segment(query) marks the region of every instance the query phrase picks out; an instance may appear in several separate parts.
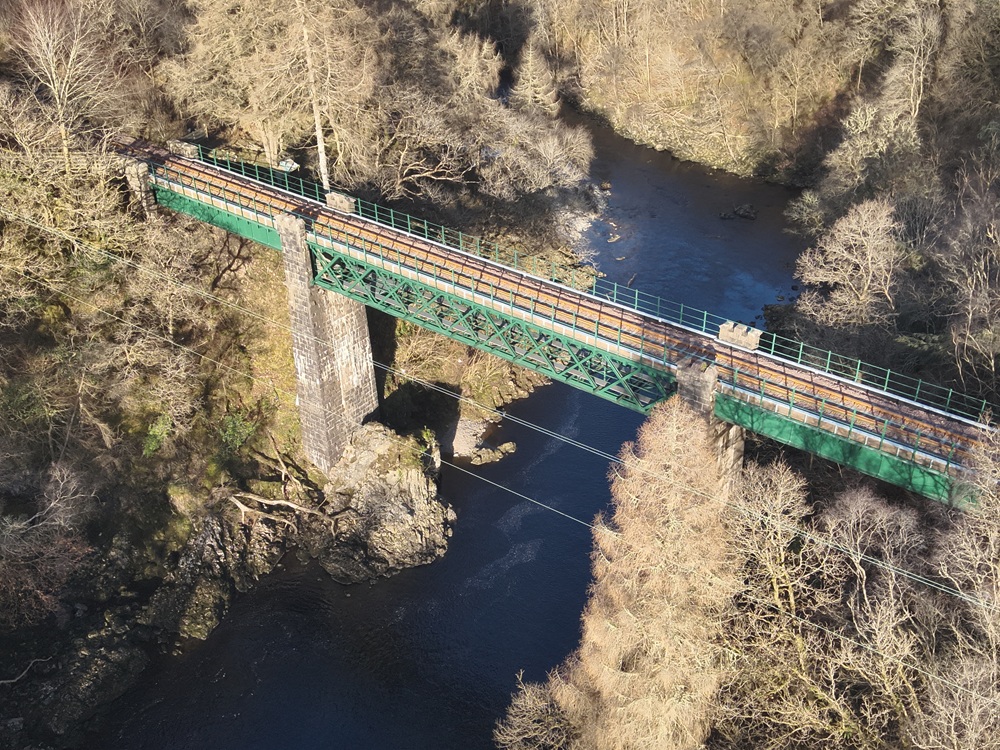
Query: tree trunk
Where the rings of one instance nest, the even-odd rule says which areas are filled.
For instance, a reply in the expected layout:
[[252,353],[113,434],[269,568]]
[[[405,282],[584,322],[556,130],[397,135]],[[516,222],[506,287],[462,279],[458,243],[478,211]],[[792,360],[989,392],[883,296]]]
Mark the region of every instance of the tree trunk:
[[315,72],[306,19],[306,15],[302,0],[297,0],[297,7],[300,15],[309,89],[314,121],[318,160],[321,181],[324,191],[330,191],[330,183],[321,112],[319,104]]

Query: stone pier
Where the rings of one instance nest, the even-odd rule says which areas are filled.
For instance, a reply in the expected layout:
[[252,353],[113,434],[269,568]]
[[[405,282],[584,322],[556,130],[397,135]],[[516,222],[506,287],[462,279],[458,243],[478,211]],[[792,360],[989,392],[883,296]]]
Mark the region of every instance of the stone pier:
[[[143,211],[148,219],[157,213],[157,202],[150,181],[149,166],[143,161],[129,157],[121,157],[121,164],[128,189]],[[178,140],[171,140],[166,143],[167,150],[175,154],[189,158],[197,159],[199,154],[197,145]]]
[[[720,470],[726,487],[730,486],[743,464],[745,440],[745,428],[717,419],[714,414],[714,397],[717,379],[717,369],[715,365],[695,358],[688,358],[680,363],[677,372],[678,396],[686,403],[706,416],[709,421],[712,438],[716,451]],[[718,337],[720,341],[754,351],[758,347],[762,331],[733,321],[720,325]]]
[[348,442],[351,433],[376,411],[378,405],[370,341],[364,305],[338,294],[322,290],[312,285],[313,271],[303,220],[290,215],[276,218],[276,226],[282,246],[286,284],[291,315],[294,360],[297,373],[297,395],[304,452],[313,463],[326,473],[336,464]]
[[149,179],[149,167],[144,163],[135,159],[124,157],[121,161],[127,186],[132,195],[143,211],[144,215],[148,218],[155,214],[157,204]]
[[713,416],[714,396],[717,374],[717,366],[695,358],[690,358],[681,362],[677,370],[678,397],[685,403],[704,415],[709,423],[710,433],[716,452],[718,464],[724,485],[728,489],[743,465],[745,438],[745,428],[725,422]]

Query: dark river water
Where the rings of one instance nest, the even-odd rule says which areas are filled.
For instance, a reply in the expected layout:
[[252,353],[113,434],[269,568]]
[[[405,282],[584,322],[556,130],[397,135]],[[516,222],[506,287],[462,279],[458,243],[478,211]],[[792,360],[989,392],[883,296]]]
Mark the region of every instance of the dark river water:
[[[432,564],[371,584],[344,586],[331,582],[318,567],[286,567],[264,579],[254,591],[237,599],[226,618],[207,640],[151,669],[138,687],[115,704],[102,729],[87,742],[94,749],[233,750],[311,748],[474,750],[492,748],[491,728],[505,710],[521,669],[526,680],[540,681],[576,647],[589,577],[590,536],[588,527],[446,466],[440,488],[459,518],[447,556]],[[759,316],[762,306],[790,295],[792,266],[802,243],[784,233],[782,213],[790,192],[712,172],[628,143],[605,129],[595,128],[594,180],[611,182],[607,215],[586,233],[601,269],[612,279],[747,323]],[[519,450],[499,464],[475,468],[477,474],[586,522],[608,507],[607,461],[510,421],[500,427],[500,439],[516,441]],[[640,415],[557,383],[510,407],[508,412],[612,454],[634,436]],[[760,211],[756,221],[719,219],[719,214],[750,202]]]

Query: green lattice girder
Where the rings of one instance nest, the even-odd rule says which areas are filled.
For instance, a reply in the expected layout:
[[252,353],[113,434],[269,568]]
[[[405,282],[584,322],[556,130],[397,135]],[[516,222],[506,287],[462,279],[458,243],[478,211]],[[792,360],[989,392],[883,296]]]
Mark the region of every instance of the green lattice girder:
[[[316,271],[315,284],[430,329],[643,413],[675,391],[672,371],[653,368],[614,353],[602,351],[533,322],[488,307],[310,242]],[[968,503],[969,493],[958,481],[899,456],[895,456],[802,423],[724,394],[716,394],[714,411],[717,418],[786,444],[851,467],[861,472],[942,502]],[[180,194],[165,186],[153,185],[156,201],[162,205],[269,247],[282,250],[278,234],[272,226]],[[496,300],[501,309],[507,302]]]
[[[600,350],[533,323],[421,283],[401,277],[382,268],[335,252],[310,241],[309,246],[314,256],[315,284],[440,333],[643,413],[674,391],[674,377],[671,371],[657,369],[610,352]],[[157,203],[274,249],[281,249],[280,239],[274,228],[154,184]],[[378,279],[378,284],[365,283],[364,278]]]
[[865,474],[943,502],[956,502],[955,480],[948,476],[920,465],[906,458],[893,455],[775,413],[759,406],[724,394],[715,394],[714,415],[724,421],[741,426],[757,434],[853,468]]
[[211,224],[229,232],[278,250],[281,246],[277,231],[272,227],[263,224],[180,194],[169,189],[154,184],[153,189],[158,204],[168,208],[188,215],[205,223]]
[[344,295],[387,313],[455,339],[642,413],[673,392],[675,379],[671,370],[654,368],[615,353],[604,351],[526,319],[532,317],[528,310],[506,312],[499,303],[495,308],[400,275],[386,268],[309,241],[309,247],[313,255],[316,285]]

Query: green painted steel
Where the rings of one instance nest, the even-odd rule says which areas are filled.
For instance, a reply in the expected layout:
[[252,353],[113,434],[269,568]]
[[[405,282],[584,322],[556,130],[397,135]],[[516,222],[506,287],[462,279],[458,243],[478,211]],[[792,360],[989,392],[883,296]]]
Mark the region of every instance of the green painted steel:
[[[496,298],[494,290],[467,277],[457,284],[454,271],[423,260],[416,263],[377,242],[359,238],[349,231],[322,234],[304,212],[314,264],[314,283],[376,308],[643,413],[676,390],[671,362],[639,363],[638,352],[606,351],[600,347],[616,347],[612,339],[593,344],[594,333],[535,313],[535,308],[515,307],[513,298]],[[786,444],[797,447],[938,500],[951,501],[953,479],[911,461],[804,424],[724,394],[716,394],[715,416]],[[241,201],[237,193],[216,194],[212,186],[186,176],[183,183],[164,165],[150,165],[158,203],[277,250],[282,249],[268,201]],[[760,349],[810,368],[831,373],[954,413],[972,415],[981,404],[914,379],[903,381],[894,374],[764,332]],[[505,255],[495,246],[394,211],[357,201],[357,212],[388,226],[565,283],[555,269],[533,268],[529,257]],[[723,318],[612,284],[596,284],[589,293],[714,337]],[[285,189],[293,185],[304,192],[306,183],[255,165],[230,163],[226,168]]]
[[[451,337],[643,413],[672,392],[674,379],[671,370],[650,367],[622,356],[579,343],[571,334],[579,332],[569,325],[571,335],[563,335],[436,288],[403,278],[380,267],[339,254],[310,241],[317,273],[314,284],[346,295],[383,311]],[[160,204],[271,247],[280,249],[280,240],[275,229],[248,218],[173,192],[161,185],[154,188]],[[386,262],[384,247],[366,241],[362,251],[376,259]],[[450,271],[433,268],[427,271],[444,279]],[[378,284],[361,283],[365,278],[378,280]]]
[[847,466],[866,474],[939,501],[954,502],[953,478],[907,460],[869,447],[854,441],[782,416],[761,407],[724,394],[715,394],[714,415],[724,421],[741,426],[755,433]]
[[[985,414],[1000,412],[984,399],[973,397],[951,388],[935,384],[789,338],[764,331],[757,350],[809,368],[827,373],[964,418],[982,422]],[[577,287],[573,270],[543,261],[532,254],[526,254],[390,208],[355,198],[355,214],[371,221],[524,271],[533,275]],[[717,336],[721,325],[729,323],[728,319],[694,307],[664,299],[596,277],[586,292],[638,311],[713,337]],[[239,175],[251,178],[321,203],[325,202],[325,194],[321,186],[288,173],[252,163],[235,161],[202,147],[199,152],[202,161]]]
[[216,149],[198,145],[199,160],[217,167],[302,196],[321,203],[325,203],[325,192],[321,185],[301,178],[286,171],[269,167],[265,165],[233,158],[237,155],[222,149]]
[[[313,254],[316,285],[347,296],[387,313],[440,333],[642,413],[674,391],[674,377],[670,370],[653,368],[610,352],[599,350],[503,310],[495,301],[485,305],[392,272],[383,267],[319,245],[310,240],[309,246]],[[521,311],[528,318],[531,311]]]
[[153,189],[158,203],[163,206],[182,213],[230,232],[280,251],[281,246],[277,231],[270,226],[266,226],[256,221],[177,193],[162,186],[154,185]]

